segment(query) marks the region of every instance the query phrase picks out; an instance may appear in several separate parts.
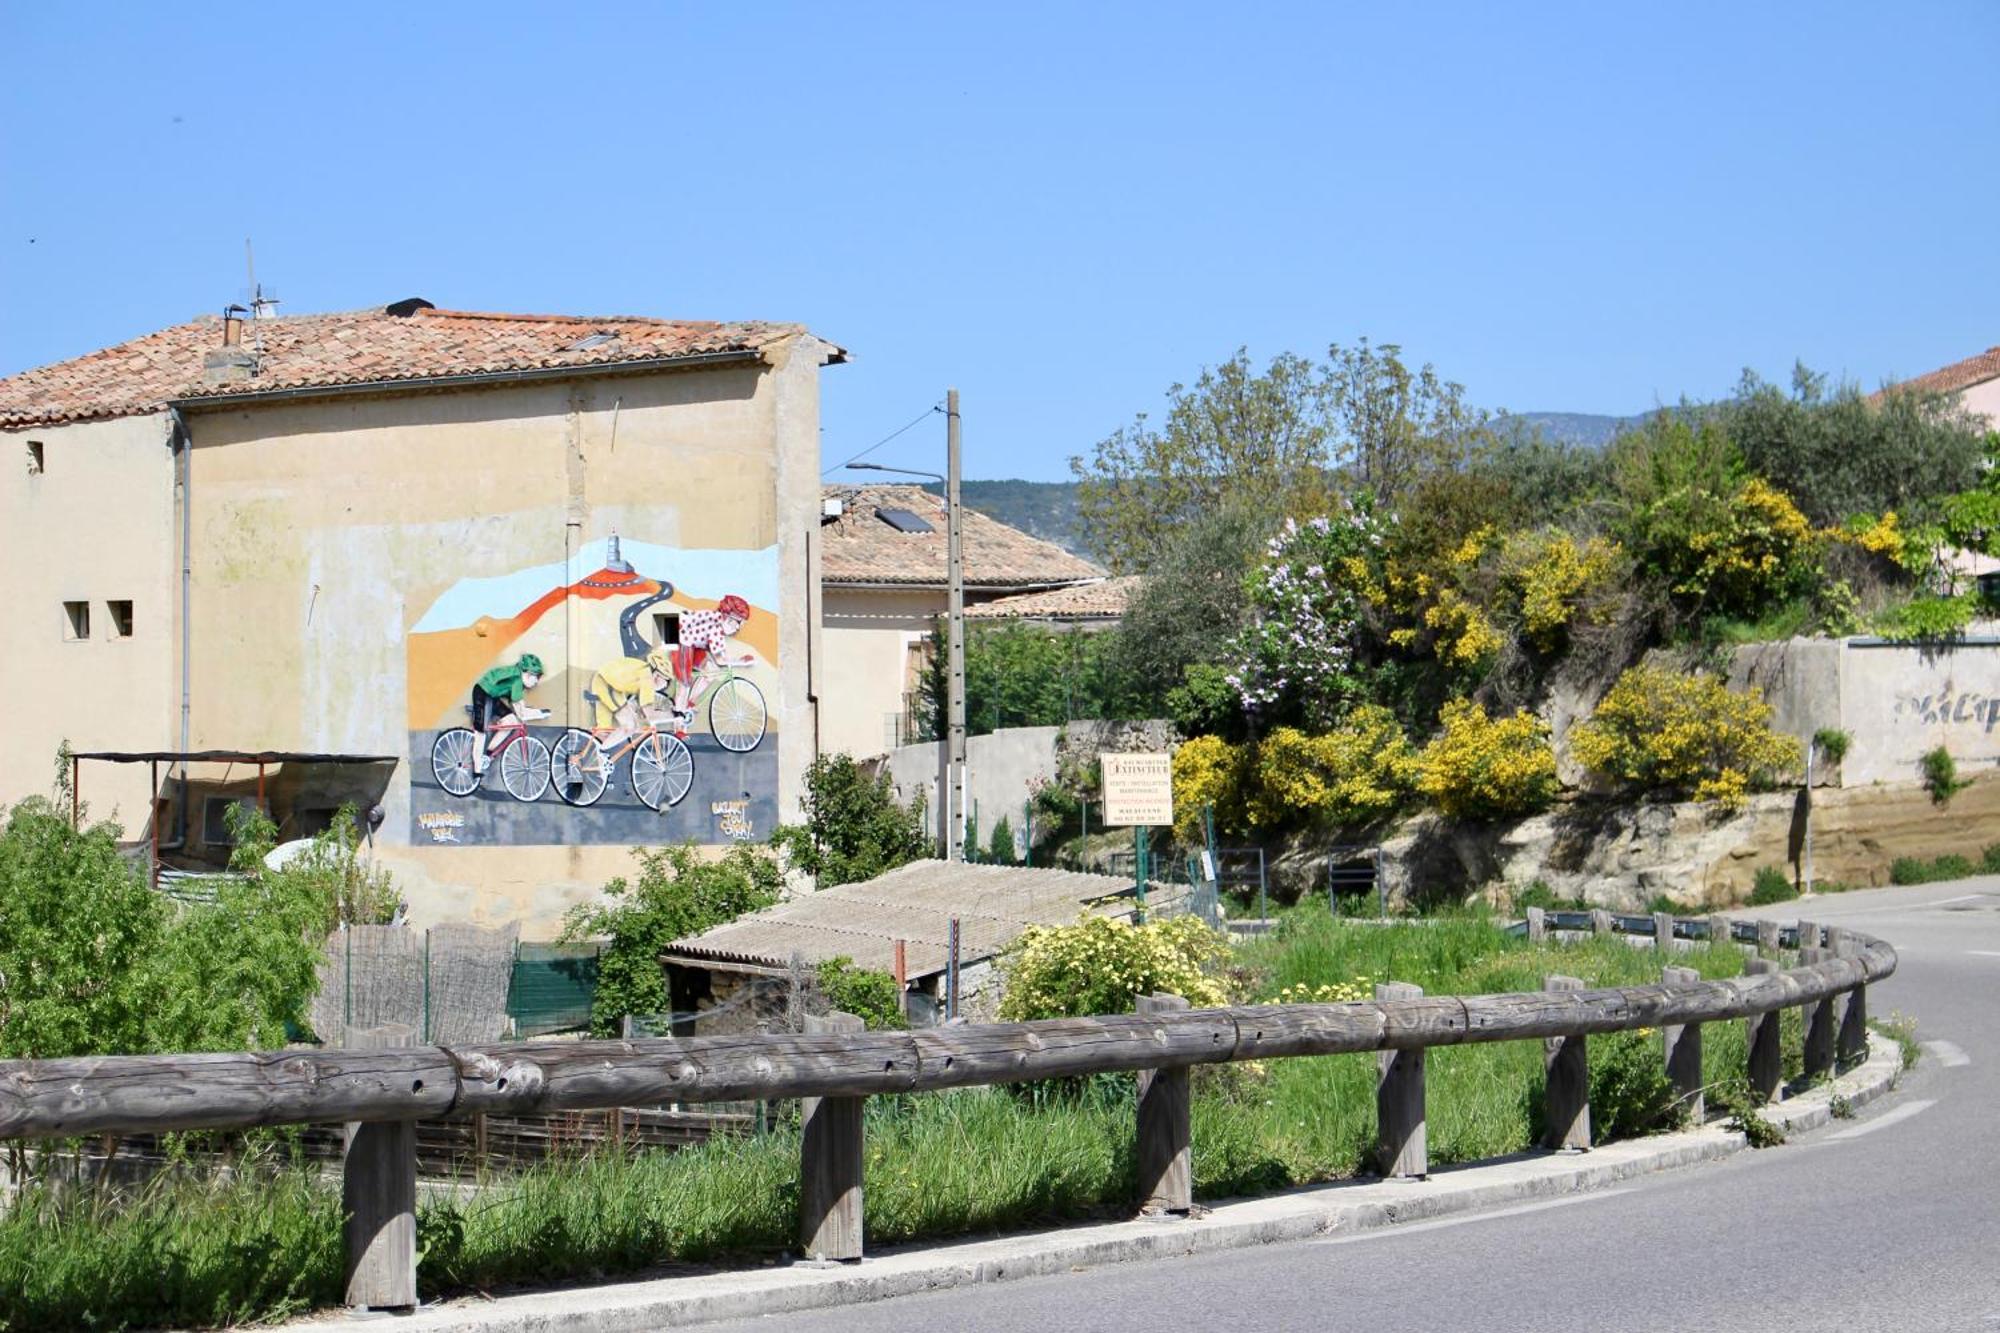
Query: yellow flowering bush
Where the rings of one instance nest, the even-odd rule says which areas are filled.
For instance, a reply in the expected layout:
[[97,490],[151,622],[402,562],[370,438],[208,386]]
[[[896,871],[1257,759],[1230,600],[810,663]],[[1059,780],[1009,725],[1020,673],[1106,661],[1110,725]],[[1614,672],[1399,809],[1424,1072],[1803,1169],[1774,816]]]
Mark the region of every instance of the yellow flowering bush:
[[1545,531],[1515,534],[1503,552],[1504,581],[1519,601],[1521,631],[1536,650],[1547,653],[1560,649],[1572,624],[1594,618],[1593,611],[1609,603],[1606,597],[1620,577],[1623,552],[1617,543],[1594,536],[1580,545],[1567,533]]
[[1424,612],[1424,623],[1436,632],[1436,652],[1439,659],[1456,666],[1474,668],[1492,659],[1504,644],[1503,636],[1479,607],[1468,600],[1455,588],[1445,587],[1438,591],[1436,600]]
[[1407,797],[1416,779],[1416,754],[1390,711],[1378,705],[1363,705],[1352,710],[1335,729],[1315,736],[1287,727],[1277,728],[1257,746],[1253,782],[1246,801],[1246,813],[1251,827],[1274,827],[1311,818],[1346,824],[1366,823],[1393,812]]
[[1707,599],[1724,611],[1751,612],[1786,592],[1807,572],[1814,534],[1808,521],[1787,494],[1759,477],[1751,477],[1730,498],[1720,524],[1698,527],[1687,533],[1681,576],[1673,585],[1674,593]]
[[1571,753],[1588,769],[1610,779],[1642,789],[1679,792],[1729,808],[1738,806],[1751,786],[1795,769],[1802,756],[1799,741],[1770,728],[1772,710],[1757,690],[1732,692],[1720,680],[1705,674],[1684,674],[1649,665],[1626,670],[1587,721],[1570,732]]
[[1182,744],[1173,754],[1171,769],[1176,835],[1183,844],[1193,845],[1201,840],[1203,808],[1212,804],[1219,826],[1235,829],[1241,826],[1245,761],[1244,751],[1217,736],[1199,736]]
[[1227,993],[1216,972],[1228,958],[1228,940],[1193,915],[1142,925],[1108,917],[1087,915],[1071,926],[1031,926],[1021,935],[1004,961],[1005,991],[1000,1007],[1001,1018],[1015,1020],[1132,1013],[1138,996],[1165,992],[1183,997],[1197,1008],[1227,1004]]
[[1556,757],[1544,722],[1523,709],[1509,717],[1490,719],[1482,706],[1463,698],[1447,701],[1441,712],[1441,733],[1421,752],[1417,790],[1443,813],[1457,817],[1488,818],[1529,813],[1546,807],[1558,793]]

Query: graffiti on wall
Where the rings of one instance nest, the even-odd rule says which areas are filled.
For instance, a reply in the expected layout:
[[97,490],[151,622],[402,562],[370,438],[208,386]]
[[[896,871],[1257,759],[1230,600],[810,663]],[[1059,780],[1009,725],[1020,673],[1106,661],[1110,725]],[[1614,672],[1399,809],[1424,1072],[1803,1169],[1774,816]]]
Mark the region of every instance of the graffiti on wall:
[[1911,724],[1930,726],[1941,724],[1977,724],[1984,732],[1992,732],[2000,722],[2000,696],[1988,696],[1975,691],[1954,692],[1948,683],[1941,691],[1919,695],[1906,691],[1897,693],[1894,705],[1894,716]]
[[774,822],[777,778],[774,708],[778,657],[777,550],[686,550],[615,537],[588,544],[571,560],[455,582],[430,602],[407,634],[412,840],[481,845],[618,844],[724,840],[708,807],[721,800],[742,804],[741,824]]

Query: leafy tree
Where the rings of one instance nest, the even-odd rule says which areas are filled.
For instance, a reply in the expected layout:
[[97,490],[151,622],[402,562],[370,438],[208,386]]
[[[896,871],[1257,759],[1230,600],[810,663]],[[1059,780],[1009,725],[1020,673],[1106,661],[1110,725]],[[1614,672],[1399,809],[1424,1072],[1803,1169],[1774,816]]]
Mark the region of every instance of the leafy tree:
[[932,840],[925,830],[923,801],[906,808],[897,802],[887,772],[872,776],[848,754],[834,754],[817,757],[807,771],[803,824],[780,826],[770,842],[789,853],[791,865],[813,877],[820,888],[871,879],[895,867],[933,854]]
[[641,869],[635,882],[619,876],[605,886],[605,902],[579,905],[567,913],[561,938],[566,942],[609,936],[609,942],[599,959],[598,983],[592,1006],[591,1027],[596,1036],[615,1036],[626,1014],[655,1014],[669,1011],[670,999],[659,956],[671,942],[776,903],[783,880],[775,859],[763,848],[736,846],[718,860],[706,860],[691,842],[658,849],[632,849]]
[[149,890],[137,868],[119,854],[117,825],[101,822],[77,830],[53,801],[32,797],[11,808],[0,836],[0,1058],[43,1058],[150,1050],[148,1019],[158,999],[156,958],[167,927],[167,903]]
[[1003,813],[994,824],[988,838],[987,860],[992,864],[1009,865],[1018,864],[1019,858],[1009,817]]
[[1145,413],[1096,445],[1090,460],[1072,457],[1082,524],[1119,573],[1151,570],[1172,533],[1231,502],[1270,516],[1313,507],[1328,489],[1325,473],[1330,434],[1323,375],[1309,359],[1285,352],[1259,373],[1241,348],[1228,361],[1203,370],[1193,385],[1172,384],[1164,424],[1156,428]]
[[1172,385],[1164,424],[1156,429],[1145,414],[1097,445],[1090,459],[1071,458],[1083,524],[1118,572],[1152,571],[1177,531],[1230,503],[1244,507],[1269,525],[1281,518],[1322,513],[1340,491],[1365,487],[1391,503],[1429,473],[1455,466],[1492,433],[1485,415],[1465,407],[1461,386],[1442,379],[1432,367],[1407,368],[1396,344],[1372,345],[1365,339],[1352,346],[1330,345],[1324,365],[1286,352],[1258,373],[1242,349],[1221,366],[1205,369],[1192,386]]
[[[1213,690],[1222,677],[1210,669],[1229,664],[1229,641],[1250,619],[1246,582],[1263,558],[1266,541],[1281,524],[1242,502],[1226,502],[1169,537],[1147,578],[1132,598],[1121,626],[1105,644],[1115,658],[1114,675],[1129,693],[1132,708],[1150,715],[1166,714],[1180,720],[1184,712],[1205,714],[1192,729],[1234,734],[1242,730],[1241,708],[1233,688],[1220,700]],[[1172,696],[1181,689],[1193,692],[1176,703]]]
[[1716,409],[1721,423],[1751,468],[1794,497],[1811,522],[1828,527],[1855,513],[1893,510],[1908,513],[1930,498],[1971,488],[1978,478],[1982,454],[1982,423],[1959,407],[1950,395],[1894,388],[1871,400],[1849,381],[1829,387],[1826,378],[1800,364],[1794,366],[1789,394],[1746,369],[1733,398]]

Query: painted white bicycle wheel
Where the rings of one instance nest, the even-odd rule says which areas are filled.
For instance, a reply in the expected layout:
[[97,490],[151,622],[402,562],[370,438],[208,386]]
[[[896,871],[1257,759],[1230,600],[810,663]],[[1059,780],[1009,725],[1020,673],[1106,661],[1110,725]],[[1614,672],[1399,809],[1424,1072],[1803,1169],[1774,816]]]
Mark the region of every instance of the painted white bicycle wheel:
[[480,777],[474,766],[479,737],[471,729],[460,727],[441,731],[434,741],[431,754],[431,764],[434,777],[440,788],[453,797],[463,798],[471,795],[480,786]]
[[550,750],[549,773],[552,784],[561,800],[573,805],[586,806],[594,804],[608,787],[609,775],[601,747],[589,732],[576,728],[566,730]]
[[549,747],[531,734],[506,745],[500,756],[500,774],[503,786],[514,799],[523,802],[535,802],[546,792],[551,780],[551,762]]
[[631,770],[634,792],[644,804],[657,811],[678,804],[687,794],[693,782],[693,759],[688,747],[676,737],[665,733],[658,733],[639,743],[632,753]]
[[708,710],[711,733],[721,747],[732,752],[746,753],[755,749],[764,735],[767,721],[766,705],[760,690],[751,682],[739,677],[733,677],[721,683],[710,697]]

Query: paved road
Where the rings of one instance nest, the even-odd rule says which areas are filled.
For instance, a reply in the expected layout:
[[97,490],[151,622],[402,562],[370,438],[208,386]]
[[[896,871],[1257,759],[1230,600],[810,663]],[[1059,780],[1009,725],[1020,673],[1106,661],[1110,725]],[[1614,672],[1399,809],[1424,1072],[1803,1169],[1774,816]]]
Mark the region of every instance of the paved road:
[[1891,941],[1901,953],[1898,975],[1869,993],[1871,1015],[1905,1012],[1920,1018],[1919,1039],[1938,1043],[1892,1096],[1785,1146],[1566,1199],[1323,1240],[970,1288],[830,1311],[713,1326],[748,1333],[912,1327],[1002,1331],[1214,1329],[1219,1333],[1348,1328],[1384,1333],[1448,1330],[1971,1330],[2000,1333],[2000,877],[1856,893],[1755,913],[1850,925]]

